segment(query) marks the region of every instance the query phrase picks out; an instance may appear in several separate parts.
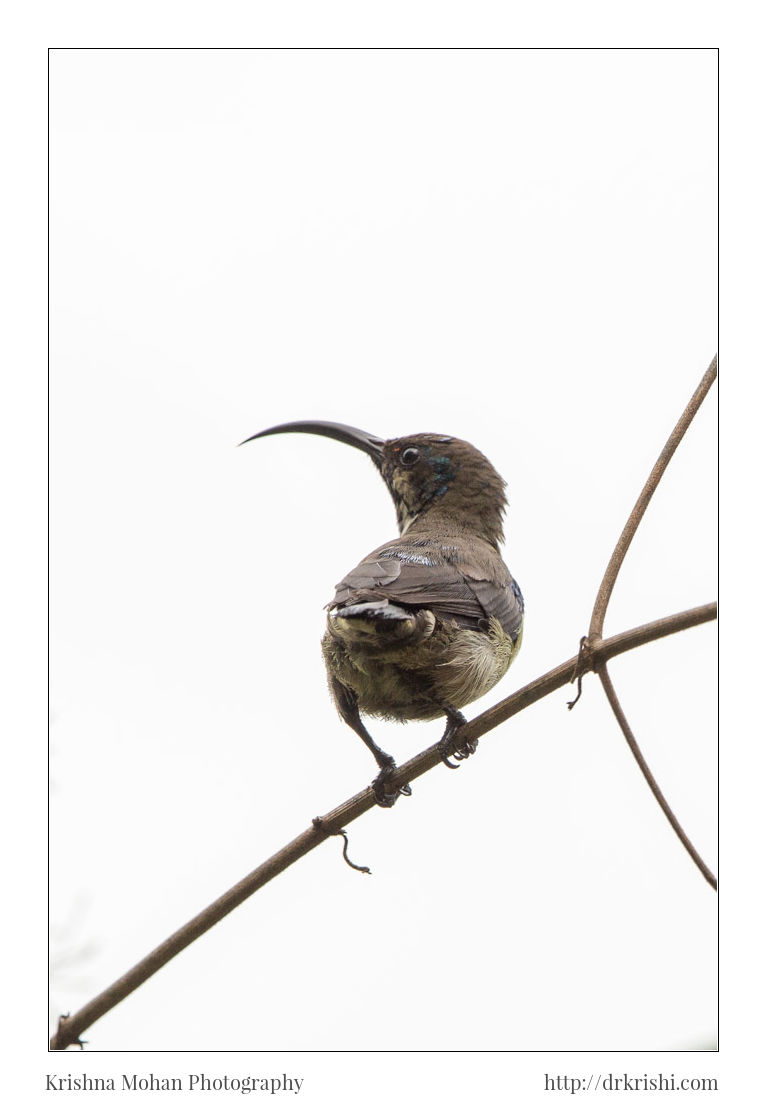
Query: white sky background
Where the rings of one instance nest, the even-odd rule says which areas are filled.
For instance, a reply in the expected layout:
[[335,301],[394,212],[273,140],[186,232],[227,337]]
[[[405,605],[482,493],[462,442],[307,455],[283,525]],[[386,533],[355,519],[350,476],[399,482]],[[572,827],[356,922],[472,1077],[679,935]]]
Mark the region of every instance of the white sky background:
[[[509,482],[505,557],[528,603],[523,651],[500,686],[468,710],[470,717],[575,653],[611,550],[655,459],[716,349],[716,55],[711,51],[55,52],[51,61],[52,723],[52,850],[54,952],[91,948],[54,978],[53,1007],[73,1012],[238,879],[373,777],[375,766],[364,746],[334,714],[318,646],[333,585],[373,547],[397,534],[386,487],[363,454],[319,437],[287,436],[236,447],[239,440],[276,422],[305,418],[345,421],[386,437],[431,430],[472,440]],[[349,827],[351,858],[372,868],[372,878],[348,870],[333,839],[268,885],[85,1034],[95,1049],[654,1049],[711,1047],[716,1037],[715,899],[652,800],[593,676],[576,711],[566,712],[567,688],[492,732],[460,772],[432,771],[390,812],[374,810]],[[715,869],[714,626],[707,625],[635,651],[611,664],[620,697],[660,784],[703,858]],[[715,389],[693,424],[650,507],[619,579],[605,627],[609,634],[714,598]],[[441,726],[371,722],[372,735],[401,761],[440,737]]]

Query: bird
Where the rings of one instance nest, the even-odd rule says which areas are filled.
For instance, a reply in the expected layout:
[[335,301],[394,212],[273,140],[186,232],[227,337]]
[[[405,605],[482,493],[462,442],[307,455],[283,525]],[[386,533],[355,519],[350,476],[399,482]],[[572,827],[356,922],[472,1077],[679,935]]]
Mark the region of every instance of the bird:
[[330,692],[342,720],[361,738],[374,757],[380,771],[372,784],[377,804],[390,808],[400,795],[412,793],[408,784],[390,790],[387,785],[397,763],[377,744],[362,721],[361,715],[397,721],[447,719],[439,748],[443,762],[450,768],[476,751],[476,740],[456,746],[454,735],[466,721],[461,709],[490,690],[504,675],[521,647],[524,612],[523,594],[500,555],[506,499],[504,481],[486,457],[470,443],[452,436],[423,433],[385,440],[349,425],[327,421],[296,421],[272,426],[249,437],[242,444],[281,433],[306,433],[327,437],[362,451],[370,457],[393,498],[400,535],[375,549],[341,579],[329,604],[322,649]]

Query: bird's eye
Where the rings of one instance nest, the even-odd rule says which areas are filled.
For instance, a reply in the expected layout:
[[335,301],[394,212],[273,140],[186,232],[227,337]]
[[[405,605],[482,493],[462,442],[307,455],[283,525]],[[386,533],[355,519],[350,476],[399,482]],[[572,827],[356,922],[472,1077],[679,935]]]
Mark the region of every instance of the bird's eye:
[[413,447],[408,447],[401,453],[401,463],[405,466],[412,466],[417,462],[420,456],[419,450]]

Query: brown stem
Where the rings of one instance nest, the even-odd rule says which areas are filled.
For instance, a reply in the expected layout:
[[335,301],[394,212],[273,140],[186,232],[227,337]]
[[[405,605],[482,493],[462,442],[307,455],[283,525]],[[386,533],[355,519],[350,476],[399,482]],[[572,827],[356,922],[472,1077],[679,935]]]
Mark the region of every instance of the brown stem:
[[647,480],[628,519],[614,550],[599,588],[592,613],[588,636],[589,640],[602,636],[606,610],[621,566],[638,526],[668,464],[714,381],[717,375],[718,360],[715,356],[666,443]]
[[[50,1043],[51,1049],[63,1049],[78,1043],[82,1033],[137,988],[174,957],[274,877],[376,804],[372,788],[368,787],[322,817],[163,942],[152,952],[72,1016],[63,1017]],[[593,667],[613,657],[654,640],[713,619],[716,614],[715,604],[708,604],[670,616],[591,644],[590,662]],[[570,681],[578,657],[573,657],[467,723],[460,731],[460,738],[476,738],[487,733],[517,713]],[[410,782],[441,763],[440,744],[436,743],[397,769],[389,781],[393,787]]]
[[606,695],[631,751],[641,770],[656,800],[666,816],[679,839],[709,884],[716,890],[718,882],[687,836],[667,801],[643,756],[620,703],[605,664],[601,664],[595,668]]
[[[605,640],[598,639],[590,644],[590,652],[586,669],[596,669],[597,665],[636,647],[715,619],[717,614],[716,604],[712,602],[662,618],[616,635]],[[461,738],[478,738],[533,703],[571,681],[574,668],[583,661],[580,653],[471,720],[461,730]],[[392,783],[398,783],[399,771],[392,778]]]
[[[717,375],[718,361],[715,356],[673,430],[651,472],[631,512],[611,557],[599,588],[592,613],[586,646],[591,647],[594,640],[602,636],[606,611],[618,574],[626,554],[649,503],[670,461],[714,381]],[[649,768],[625,716],[604,663],[594,667],[599,676],[611,707],[633,755],[652,792],[680,840],[708,882],[716,889],[716,880],[689,840],[665,798]]]

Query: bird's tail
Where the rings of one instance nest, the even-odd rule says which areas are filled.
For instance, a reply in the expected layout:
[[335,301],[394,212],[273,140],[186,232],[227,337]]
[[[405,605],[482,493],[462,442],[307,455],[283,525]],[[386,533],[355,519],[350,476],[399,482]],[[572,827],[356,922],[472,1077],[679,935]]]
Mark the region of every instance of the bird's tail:
[[407,642],[415,644],[431,635],[435,625],[434,613],[425,609],[407,609],[386,600],[372,600],[336,608],[330,612],[328,625],[332,635],[346,643],[384,648]]

